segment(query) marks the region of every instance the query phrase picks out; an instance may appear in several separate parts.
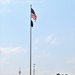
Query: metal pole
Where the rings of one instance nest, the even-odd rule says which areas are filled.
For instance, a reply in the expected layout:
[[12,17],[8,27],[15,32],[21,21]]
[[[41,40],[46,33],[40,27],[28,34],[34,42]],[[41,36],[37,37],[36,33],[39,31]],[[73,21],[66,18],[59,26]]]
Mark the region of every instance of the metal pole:
[[21,75],[21,68],[19,68],[19,75]]
[[31,72],[32,70],[31,71],[32,67],[31,69],[32,65],[31,67],[32,61],[32,32],[31,21],[31,9],[32,5],[30,5],[30,75],[33,73]]
[[35,64],[33,64],[33,75],[35,75]]

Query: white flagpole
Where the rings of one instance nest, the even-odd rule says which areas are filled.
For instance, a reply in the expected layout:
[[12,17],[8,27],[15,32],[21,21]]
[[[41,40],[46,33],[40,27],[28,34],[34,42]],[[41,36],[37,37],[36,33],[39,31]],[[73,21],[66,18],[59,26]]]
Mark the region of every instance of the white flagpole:
[[30,5],[30,75],[32,75],[32,33],[31,20],[31,11],[32,5]]

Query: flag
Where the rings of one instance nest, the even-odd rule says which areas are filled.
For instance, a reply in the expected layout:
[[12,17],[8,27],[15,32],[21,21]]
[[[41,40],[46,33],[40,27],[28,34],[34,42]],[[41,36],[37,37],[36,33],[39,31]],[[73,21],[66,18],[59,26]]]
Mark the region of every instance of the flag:
[[33,27],[33,21],[31,19],[31,27]]
[[33,18],[36,22],[37,17],[34,10],[31,8],[31,18]]

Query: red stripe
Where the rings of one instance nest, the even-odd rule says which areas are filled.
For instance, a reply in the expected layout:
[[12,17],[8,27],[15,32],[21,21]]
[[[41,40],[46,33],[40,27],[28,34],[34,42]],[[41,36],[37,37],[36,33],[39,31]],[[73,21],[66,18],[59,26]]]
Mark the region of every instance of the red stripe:
[[31,15],[31,19],[32,17],[35,21],[37,17],[36,15],[32,13]]

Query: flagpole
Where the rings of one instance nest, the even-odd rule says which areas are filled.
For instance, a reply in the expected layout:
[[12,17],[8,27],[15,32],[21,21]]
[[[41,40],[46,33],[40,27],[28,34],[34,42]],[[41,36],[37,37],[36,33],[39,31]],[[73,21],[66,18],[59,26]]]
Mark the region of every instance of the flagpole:
[[30,75],[32,75],[32,64],[31,66],[32,62],[32,33],[31,20],[31,9],[32,5],[30,5]]

